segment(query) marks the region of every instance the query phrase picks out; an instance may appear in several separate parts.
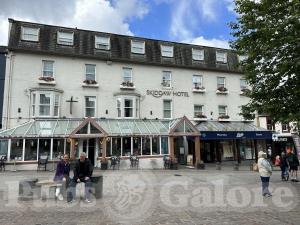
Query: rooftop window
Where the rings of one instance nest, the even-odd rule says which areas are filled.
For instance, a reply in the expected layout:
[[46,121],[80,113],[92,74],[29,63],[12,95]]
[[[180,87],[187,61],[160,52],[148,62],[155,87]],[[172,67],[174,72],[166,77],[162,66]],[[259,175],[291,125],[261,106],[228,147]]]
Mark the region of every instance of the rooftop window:
[[57,34],[57,43],[63,45],[73,45],[73,39],[74,33],[72,32],[63,32],[59,31]]
[[39,28],[26,27],[22,27],[21,30],[21,39],[27,41],[32,41],[36,42],[39,41]]

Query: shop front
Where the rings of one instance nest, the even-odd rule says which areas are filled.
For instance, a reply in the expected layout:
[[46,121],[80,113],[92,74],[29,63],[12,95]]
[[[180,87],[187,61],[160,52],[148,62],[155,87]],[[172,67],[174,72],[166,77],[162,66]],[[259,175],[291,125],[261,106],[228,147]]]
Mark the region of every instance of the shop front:
[[200,140],[201,138],[201,157],[204,163],[219,162],[236,161],[240,163],[247,160],[256,160],[258,151],[262,150],[266,151],[267,140],[272,139],[272,133],[269,131],[262,128],[258,128],[249,122],[227,122],[209,121],[205,121],[207,122],[202,122],[197,125],[196,126],[201,133]]
[[[134,119],[130,120],[118,119],[94,119],[90,118],[82,119],[59,119],[37,120],[31,121],[14,128],[0,132],[0,155],[7,155],[8,163],[17,165],[17,169],[36,169],[36,165],[38,160],[41,155],[47,155],[50,162],[58,161],[65,153],[69,154],[71,159],[77,159],[81,152],[85,152],[92,163],[96,167],[100,167],[101,161],[109,160],[111,156],[120,156],[122,160],[121,166],[125,168],[129,168],[129,157],[133,155],[140,156],[140,168],[163,168],[163,156],[168,154],[173,160],[177,160],[180,156],[176,150],[184,147],[183,161],[186,165],[188,155],[193,156],[188,159],[192,160],[192,165],[200,161],[200,147],[199,132],[187,118],[183,118],[172,120],[140,120]],[[177,140],[182,139],[186,140],[187,145]]]

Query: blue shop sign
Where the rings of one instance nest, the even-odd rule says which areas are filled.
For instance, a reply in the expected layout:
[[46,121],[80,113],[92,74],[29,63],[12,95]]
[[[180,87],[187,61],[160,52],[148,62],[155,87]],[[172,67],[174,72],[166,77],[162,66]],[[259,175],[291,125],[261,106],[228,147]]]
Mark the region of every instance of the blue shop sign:
[[203,140],[217,140],[221,139],[225,140],[232,139],[272,139],[272,132],[266,131],[260,131],[256,132],[254,131],[236,132],[230,131],[226,132],[208,131],[209,132],[202,131],[204,132],[200,132],[200,138]]

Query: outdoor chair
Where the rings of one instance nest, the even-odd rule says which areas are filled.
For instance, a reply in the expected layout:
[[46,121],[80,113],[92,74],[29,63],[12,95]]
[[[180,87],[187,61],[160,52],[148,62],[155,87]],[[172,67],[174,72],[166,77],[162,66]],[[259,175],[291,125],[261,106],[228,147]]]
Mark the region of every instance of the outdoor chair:
[[164,164],[164,168],[166,169],[170,169],[171,165],[171,161],[170,156],[164,155],[163,160]]
[[48,159],[48,156],[46,155],[41,155],[38,161],[37,171],[39,171],[39,170],[44,168],[45,172],[47,168]]
[[5,156],[1,156],[0,161],[0,170],[3,171],[1,170],[5,171],[5,162],[7,159],[7,157]]
[[111,162],[110,169],[112,167],[114,171],[116,167],[117,167],[119,171],[120,163],[120,157],[118,156],[112,156],[111,158]]
[[131,156],[130,157],[130,167],[132,168],[136,167],[138,170],[139,164],[139,160],[138,156],[133,155]]

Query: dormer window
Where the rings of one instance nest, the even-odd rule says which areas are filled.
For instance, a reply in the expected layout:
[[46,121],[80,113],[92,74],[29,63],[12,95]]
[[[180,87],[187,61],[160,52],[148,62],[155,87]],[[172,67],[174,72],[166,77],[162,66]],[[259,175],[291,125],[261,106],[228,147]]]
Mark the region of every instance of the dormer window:
[[227,53],[225,52],[220,51],[216,51],[216,61],[222,63],[227,63]]
[[131,52],[137,54],[145,54],[145,42],[143,41],[139,41],[131,40]]
[[39,28],[26,27],[22,27],[21,30],[21,39],[25,41],[32,41],[36,42],[39,41]]
[[73,45],[73,39],[74,33],[72,32],[63,32],[59,31],[57,34],[57,43],[63,45]]
[[101,36],[97,36],[96,34],[95,39],[95,48],[98,49],[105,50],[109,50],[110,48],[110,39],[109,37]]
[[173,46],[161,45],[161,55],[164,57],[173,57]]
[[195,60],[199,60],[197,61],[204,60],[204,50],[202,49],[194,49],[193,47],[192,52],[192,59]]

